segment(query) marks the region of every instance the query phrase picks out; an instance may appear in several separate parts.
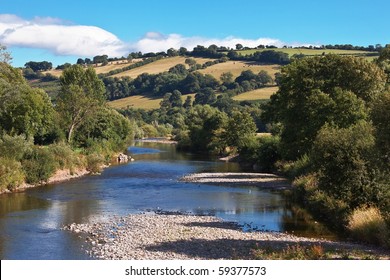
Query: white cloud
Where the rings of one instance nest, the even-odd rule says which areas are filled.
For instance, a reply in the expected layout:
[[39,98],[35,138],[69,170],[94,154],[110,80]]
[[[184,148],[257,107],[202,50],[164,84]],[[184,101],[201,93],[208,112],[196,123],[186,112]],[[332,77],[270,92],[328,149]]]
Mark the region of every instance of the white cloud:
[[0,15],[0,43],[9,47],[16,46],[21,47],[46,49],[57,55],[67,55],[90,56],[101,54],[106,54],[110,56],[119,56],[124,55],[127,51],[127,45],[113,34],[96,26],[72,25],[66,25],[60,19],[52,18],[45,18],[37,17],[32,20],[25,20],[14,15]]
[[130,45],[131,49],[135,51],[140,50],[144,52],[154,52],[165,51],[170,48],[178,49],[181,47],[185,47],[191,51],[195,46],[200,45],[207,46],[214,44],[218,46],[223,46],[233,48],[239,43],[247,47],[256,47],[259,45],[274,45],[278,47],[281,47],[287,43],[285,43],[277,39],[268,38],[248,39],[239,38],[231,36],[223,39],[217,39],[198,37],[184,37],[178,34],[172,34],[166,35],[154,32],[148,32],[143,38],[136,42]]
[[[191,51],[196,45],[202,45],[207,47],[212,44],[233,48],[239,43],[246,47],[255,47],[259,45],[273,45],[280,47],[287,44],[278,39],[269,38],[247,39],[230,36],[222,39],[214,38],[207,38],[194,36],[190,37],[186,37],[179,34],[169,34],[167,35],[156,32],[147,32],[144,37],[135,42],[125,43],[113,34],[101,28],[94,26],[77,25],[66,22],[61,19],[49,17],[36,17],[31,20],[27,20],[11,14],[0,14],[0,43],[9,47],[20,47],[42,49],[48,50],[55,55],[66,56],[92,57],[96,55],[106,54],[111,57],[116,57],[125,56],[132,51],[140,51],[144,53],[165,51],[170,48],[178,49],[184,47]],[[289,45],[308,45],[306,44],[288,44]]]

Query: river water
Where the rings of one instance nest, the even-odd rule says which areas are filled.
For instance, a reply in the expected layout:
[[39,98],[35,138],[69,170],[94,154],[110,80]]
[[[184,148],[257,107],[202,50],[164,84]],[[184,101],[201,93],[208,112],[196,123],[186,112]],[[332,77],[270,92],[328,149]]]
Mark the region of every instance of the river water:
[[288,232],[303,236],[334,238],[322,225],[312,220],[306,212],[291,203],[281,193],[262,190],[253,186],[228,187],[184,182],[179,181],[179,178],[190,173],[201,172],[237,172],[242,170],[237,164],[219,162],[176,151],[175,145],[137,142],[127,150],[136,160],[127,164],[117,165],[106,168],[101,175],[87,176],[69,181],[32,189],[23,192],[4,195],[0,196],[0,259],[87,259],[91,258],[85,253],[85,242],[70,232],[61,230],[63,226],[72,223],[83,223],[106,220],[115,215],[123,215],[148,211],[177,211],[213,215],[225,220],[239,223],[246,230],[255,228],[263,230]]

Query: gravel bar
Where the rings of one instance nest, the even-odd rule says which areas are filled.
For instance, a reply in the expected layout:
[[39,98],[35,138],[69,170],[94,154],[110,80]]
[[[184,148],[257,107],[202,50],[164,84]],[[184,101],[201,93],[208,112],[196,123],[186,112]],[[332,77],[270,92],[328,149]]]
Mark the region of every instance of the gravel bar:
[[291,188],[291,185],[286,178],[272,174],[264,173],[228,173],[197,173],[186,175],[179,180],[187,182],[211,184],[230,186],[254,185],[265,189],[282,190]]
[[152,213],[133,214],[123,217],[111,217],[108,222],[102,222],[86,224],[69,224],[62,229],[71,231],[85,240],[86,244],[85,248],[87,253],[96,259],[117,260],[158,260],[213,259],[249,259],[253,248],[282,249],[289,245],[316,245],[320,244],[325,247],[350,250],[355,249],[362,249],[360,245],[316,239],[305,238],[278,232],[243,232],[235,223],[227,222],[213,216],[200,216],[176,214],[158,214]]

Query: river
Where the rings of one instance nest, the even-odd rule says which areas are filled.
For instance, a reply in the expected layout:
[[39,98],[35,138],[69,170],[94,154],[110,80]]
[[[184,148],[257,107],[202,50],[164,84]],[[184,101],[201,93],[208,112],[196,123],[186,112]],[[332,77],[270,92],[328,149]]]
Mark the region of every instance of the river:
[[101,175],[94,175],[32,189],[19,193],[8,194],[0,196],[0,259],[42,259],[46,260],[87,259],[91,258],[84,252],[85,241],[68,231],[60,230],[64,226],[71,223],[83,223],[106,220],[114,216],[150,211],[175,211],[214,215],[225,220],[239,223],[246,230],[255,228],[263,230],[288,232],[303,236],[333,238],[335,237],[320,224],[312,220],[306,212],[288,201],[281,193],[263,190],[253,186],[232,187],[190,183],[178,181],[183,175],[199,172],[237,172],[241,170],[238,164],[218,162],[193,155],[176,151],[175,145],[137,142],[127,150],[135,159],[135,161],[106,168]]

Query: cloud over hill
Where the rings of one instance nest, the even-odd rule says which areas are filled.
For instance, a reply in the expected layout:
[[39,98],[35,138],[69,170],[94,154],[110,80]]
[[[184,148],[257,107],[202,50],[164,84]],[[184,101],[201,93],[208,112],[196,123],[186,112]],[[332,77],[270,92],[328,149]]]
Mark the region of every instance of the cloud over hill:
[[124,42],[115,35],[97,26],[76,25],[65,22],[60,19],[48,17],[36,17],[30,20],[23,19],[15,15],[7,14],[0,14],[0,43],[9,47],[18,47],[42,49],[47,50],[56,55],[64,56],[69,55],[84,57],[106,54],[111,57],[125,56],[130,52],[134,51],[149,52],[156,52],[165,51],[170,48],[178,49],[183,46],[190,50],[199,45],[208,46],[212,44],[234,48],[236,44],[240,43],[244,46],[253,47],[260,45],[274,45],[280,47],[286,44],[280,40],[269,38],[247,39],[239,38],[231,36],[221,39],[215,38],[209,38],[194,36],[186,37],[179,34],[169,34],[167,35],[156,32],[147,32],[144,37],[134,42]]

